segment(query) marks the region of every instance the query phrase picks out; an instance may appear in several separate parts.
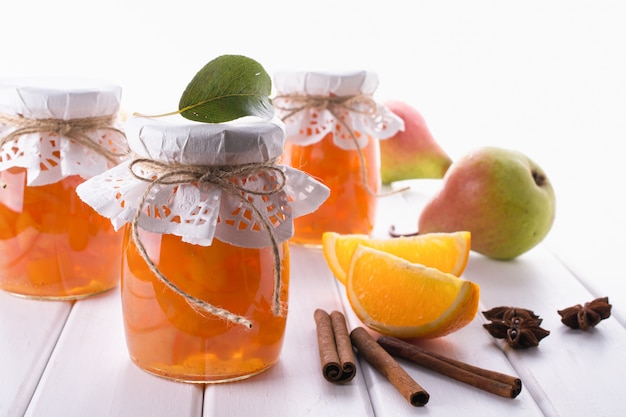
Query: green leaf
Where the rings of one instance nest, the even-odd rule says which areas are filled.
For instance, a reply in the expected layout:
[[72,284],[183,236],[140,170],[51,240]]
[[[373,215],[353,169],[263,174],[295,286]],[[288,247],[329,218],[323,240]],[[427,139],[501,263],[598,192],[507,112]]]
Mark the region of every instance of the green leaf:
[[274,111],[270,97],[271,89],[271,78],[260,64],[254,60],[241,55],[223,55],[209,62],[199,71],[185,89],[179,103],[179,111],[184,118],[200,122],[217,123],[230,121],[246,116],[256,116],[266,119],[272,119]]

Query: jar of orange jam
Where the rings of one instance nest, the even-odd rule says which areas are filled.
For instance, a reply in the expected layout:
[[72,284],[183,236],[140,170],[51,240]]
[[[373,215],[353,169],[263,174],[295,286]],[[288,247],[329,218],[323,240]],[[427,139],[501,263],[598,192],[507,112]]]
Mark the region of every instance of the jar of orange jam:
[[110,218],[116,228],[125,228],[125,238],[121,291],[126,340],[131,359],[143,370],[162,377],[190,383],[214,383],[240,380],[262,372],[278,361],[282,347],[286,324],[290,273],[288,240],[293,235],[293,219],[314,210],[328,197],[328,189],[302,172],[277,163],[284,146],[284,126],[279,120],[265,121],[253,117],[220,124],[198,123],[174,116],[154,119],[131,117],[125,126],[130,146],[136,157],[80,185],[77,192],[97,210]]
[[329,199],[314,213],[296,220],[293,242],[311,245],[320,245],[323,232],[332,231],[344,234],[370,234],[374,226],[378,194],[381,182],[379,140],[391,137],[404,126],[403,121],[385,107],[375,102],[372,96],[378,86],[377,74],[365,71],[346,73],[306,72],[282,72],[275,75],[276,95],[273,102],[278,116],[286,123],[287,137],[283,163],[304,171],[322,182],[332,190]]
[[0,79],[0,289],[16,295],[46,299],[76,299],[99,293],[117,286],[120,274],[122,234],[115,231],[108,220],[97,213],[76,195],[76,187],[86,179],[103,172],[119,162],[128,149],[123,131],[116,127],[121,95],[120,87],[99,81],[58,78],[48,79]]

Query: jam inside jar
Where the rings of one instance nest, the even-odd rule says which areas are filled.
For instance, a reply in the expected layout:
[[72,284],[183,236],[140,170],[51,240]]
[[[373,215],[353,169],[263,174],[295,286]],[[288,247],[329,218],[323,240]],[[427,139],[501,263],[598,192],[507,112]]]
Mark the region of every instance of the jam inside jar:
[[67,177],[55,183],[39,186],[26,186],[26,169],[15,167],[0,172],[0,179],[5,187],[0,192],[0,288],[10,293],[31,298],[54,299],[77,299],[108,290],[118,285],[121,265],[122,234],[114,231],[109,219],[100,215],[77,196],[75,192],[76,186],[84,181],[77,175]]
[[345,234],[370,234],[374,226],[377,206],[376,195],[380,186],[380,146],[378,140],[370,137],[366,145],[358,149],[341,149],[333,143],[333,133],[329,133],[320,141],[303,147],[290,142],[285,143],[284,162],[318,179],[330,189],[330,196],[317,211],[294,220],[295,231],[292,242],[308,245],[321,245],[323,232],[330,231]]
[[[130,357],[143,370],[162,377],[190,383],[214,383],[241,380],[262,372],[278,361],[283,342],[286,324],[286,311],[279,315],[273,314],[274,274],[275,259],[272,248],[242,248],[214,239],[210,247],[185,243],[176,235],[154,233],[139,229],[139,238],[152,262],[169,281],[187,294],[249,319],[253,324],[252,328],[233,323],[192,306],[187,300],[160,281],[140,255],[131,237],[131,228],[127,225],[124,238],[125,244],[121,289],[126,337]],[[287,241],[278,245],[282,264],[280,301],[282,306],[287,306],[289,277],[289,251]]]
[[377,103],[373,96],[378,84],[377,74],[367,71],[329,72],[307,71],[285,71],[275,74],[274,81],[276,92],[273,103],[277,116],[285,123],[286,137],[285,151],[282,156],[283,162],[316,178],[330,189],[330,196],[316,211],[295,220],[295,229],[292,242],[312,246],[321,246],[324,232],[370,235],[374,228],[379,191],[381,186],[380,157],[380,140],[390,138],[404,127],[404,122],[384,105]]

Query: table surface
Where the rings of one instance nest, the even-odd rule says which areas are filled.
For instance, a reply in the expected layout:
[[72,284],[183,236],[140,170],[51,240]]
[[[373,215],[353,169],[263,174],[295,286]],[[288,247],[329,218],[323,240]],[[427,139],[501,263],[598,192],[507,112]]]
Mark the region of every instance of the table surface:
[[[514,350],[488,334],[481,324],[486,322],[480,313],[468,326],[443,338],[427,341],[421,345],[465,362],[522,378],[523,390],[515,400],[496,396],[401,360],[400,365],[431,394],[425,407],[412,407],[385,378],[363,361],[358,361],[356,378],[344,385],[331,384],[322,378],[313,313],[316,308],[344,311],[351,329],[362,325],[351,310],[342,287],[331,274],[319,249],[293,246],[289,314],[285,342],[280,361],[268,371],[244,381],[213,385],[197,385],[172,382],[141,371],[130,361],[126,349],[118,290],[75,302],[34,301],[0,293],[0,416],[130,416],[205,416],[394,416],[422,415],[437,416],[596,416],[623,416],[623,382],[626,377],[626,285],[619,265],[625,249],[621,237],[606,230],[624,230],[624,219],[600,216],[592,228],[581,226],[578,214],[571,210],[568,218],[559,211],[555,225],[545,242],[513,261],[497,261],[472,253],[463,277],[481,285],[480,312],[502,304],[532,309],[544,319],[542,326],[551,332],[536,349]],[[409,230],[433,188],[418,185],[409,191],[382,198],[374,236],[386,236],[391,224]],[[612,316],[588,332],[571,330],[562,324],[556,310],[607,295],[613,306]]]

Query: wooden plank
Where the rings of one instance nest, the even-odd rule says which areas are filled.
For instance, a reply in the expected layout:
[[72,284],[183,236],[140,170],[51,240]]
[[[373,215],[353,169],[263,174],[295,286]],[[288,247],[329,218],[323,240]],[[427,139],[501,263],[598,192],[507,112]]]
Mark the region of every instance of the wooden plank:
[[[626,242],[623,238],[622,231],[626,229],[626,216],[620,215],[613,210],[603,208],[593,209],[578,199],[564,200],[557,214],[554,227],[546,239],[546,244],[588,290],[594,298],[608,296],[613,306],[612,315],[626,328],[626,280],[623,275],[623,258],[626,251]],[[585,221],[589,216],[593,216],[593,220]]]
[[537,348],[524,350],[511,349],[501,341],[494,339],[494,343],[500,346],[524,381],[528,381],[528,389],[546,415],[620,415],[622,394],[621,383],[626,372],[626,362],[623,358],[626,341],[626,331],[618,321],[610,318],[601,322],[597,327],[587,332],[572,330],[562,324],[557,310],[590,300],[593,296],[552,254],[544,245],[540,245],[513,261],[504,262],[491,260],[480,255],[472,255],[465,276],[481,285],[481,301],[485,309],[497,306],[514,306],[530,309],[543,318],[542,327],[552,332]]
[[108,416],[189,416],[200,417],[202,406],[202,386],[178,383],[154,376],[142,371],[132,363],[126,350],[119,291],[117,289],[101,295],[76,302],[65,327],[26,414],[30,417],[79,416],[101,417]]
[[315,309],[320,308],[330,312],[334,310],[343,310],[333,277],[329,276],[321,250],[291,245],[292,270],[291,275],[289,313],[284,347],[279,362],[267,371],[249,379],[230,384],[213,385],[207,386],[205,394],[204,417],[223,416],[323,416],[327,417],[362,416],[374,416],[363,377],[360,370],[352,381],[343,385],[329,383],[322,376],[314,317]]
[[0,416],[20,416],[24,414],[72,307],[72,302],[63,302],[41,301],[17,297],[0,291]]

